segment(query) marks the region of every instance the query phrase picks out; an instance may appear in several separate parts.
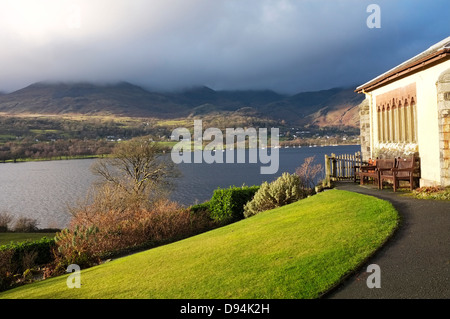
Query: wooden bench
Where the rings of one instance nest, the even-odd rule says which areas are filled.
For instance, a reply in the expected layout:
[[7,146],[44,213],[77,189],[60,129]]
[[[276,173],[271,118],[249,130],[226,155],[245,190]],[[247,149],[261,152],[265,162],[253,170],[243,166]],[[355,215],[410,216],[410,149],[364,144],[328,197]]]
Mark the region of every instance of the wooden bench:
[[380,172],[385,172],[385,174],[389,174],[387,172],[391,171],[395,166],[395,159],[377,159],[375,165],[369,166],[362,166],[361,165],[359,174],[360,178],[360,185],[364,185],[365,178],[372,178],[376,183],[378,188],[380,189],[381,187],[380,176]]
[[357,165],[353,166],[353,180],[356,184],[357,180],[360,180],[360,173],[363,168],[363,170],[366,168],[370,169],[374,167],[375,167],[376,161],[376,160],[369,159],[368,162],[363,162],[362,165]]
[[383,187],[383,181],[385,180],[392,181],[393,185],[394,192],[396,192],[399,187],[399,181],[408,181],[411,192],[415,186],[415,180],[420,170],[417,164],[418,158],[413,156],[408,158],[395,158],[395,166],[390,170],[381,170],[379,178],[380,189],[384,188]]

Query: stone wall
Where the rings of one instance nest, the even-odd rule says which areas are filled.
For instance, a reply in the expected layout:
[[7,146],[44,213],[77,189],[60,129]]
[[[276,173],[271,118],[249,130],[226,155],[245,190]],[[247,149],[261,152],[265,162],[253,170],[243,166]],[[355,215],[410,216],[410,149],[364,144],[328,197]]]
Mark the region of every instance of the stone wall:
[[360,125],[360,132],[361,152],[363,161],[367,161],[370,157],[370,125],[371,127],[370,118],[370,109],[369,100],[366,96],[366,99],[359,105]]
[[437,84],[439,126],[440,152],[441,186],[450,186],[450,69],[446,69],[439,77]]

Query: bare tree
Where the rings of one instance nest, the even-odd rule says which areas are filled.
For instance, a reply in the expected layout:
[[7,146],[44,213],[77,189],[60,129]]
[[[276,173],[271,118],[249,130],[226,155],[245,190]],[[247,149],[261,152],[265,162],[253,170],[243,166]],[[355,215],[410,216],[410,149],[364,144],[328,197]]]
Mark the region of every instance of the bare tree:
[[13,220],[14,219],[12,215],[5,211],[0,210],[0,232],[6,232],[9,230],[9,226],[10,224]]
[[322,173],[322,164],[314,164],[315,155],[311,157],[305,158],[304,162],[301,166],[296,169],[296,173],[300,179],[300,187],[304,189],[314,189],[316,183],[316,179],[318,175]]
[[144,137],[140,137],[128,141],[119,143],[113,150],[111,156],[96,161],[91,168],[93,173],[101,178],[101,182],[111,184],[120,189],[130,196],[138,198],[144,198],[151,202],[162,197],[167,196],[168,192],[172,189],[174,178],[180,175],[178,169],[168,156],[162,153],[162,149],[159,144]]

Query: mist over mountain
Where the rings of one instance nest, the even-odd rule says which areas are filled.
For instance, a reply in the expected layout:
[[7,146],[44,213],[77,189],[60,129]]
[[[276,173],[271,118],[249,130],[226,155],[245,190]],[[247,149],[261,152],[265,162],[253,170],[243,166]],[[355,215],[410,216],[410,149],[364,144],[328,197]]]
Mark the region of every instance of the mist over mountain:
[[283,120],[287,123],[302,125],[314,124],[320,126],[359,126],[358,107],[364,97],[357,94],[351,88],[337,88],[312,92],[304,92],[293,95],[285,95],[269,90],[217,91],[205,86],[191,88],[176,92],[153,92],[127,82],[122,82],[111,84],[95,84],[86,82],[66,83],[54,83],[38,82],[11,93],[0,95],[0,112],[12,114],[51,114],[62,115],[66,114],[107,115],[138,117],[151,117],[164,119],[206,115],[211,113],[230,112],[239,112],[243,114],[251,114],[278,120]]

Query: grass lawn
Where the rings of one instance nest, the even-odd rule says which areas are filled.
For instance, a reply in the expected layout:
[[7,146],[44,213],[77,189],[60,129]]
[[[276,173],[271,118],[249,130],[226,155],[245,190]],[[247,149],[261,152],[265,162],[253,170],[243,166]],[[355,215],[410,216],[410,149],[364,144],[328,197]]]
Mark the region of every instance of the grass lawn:
[[243,298],[255,299],[316,298],[339,282],[342,277],[357,267],[381,245],[394,231],[398,223],[398,214],[390,203],[369,196],[338,190],[330,190],[287,206],[264,212],[242,221],[177,242],[118,259],[80,272],[82,288],[69,289],[66,284],[68,274],[0,293],[0,298],[158,298],[188,299]]
[[11,242],[20,242],[29,240],[31,241],[38,240],[44,237],[51,238],[55,236],[55,233],[0,233],[0,245],[3,245],[8,244]]

